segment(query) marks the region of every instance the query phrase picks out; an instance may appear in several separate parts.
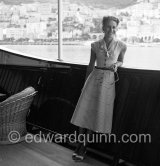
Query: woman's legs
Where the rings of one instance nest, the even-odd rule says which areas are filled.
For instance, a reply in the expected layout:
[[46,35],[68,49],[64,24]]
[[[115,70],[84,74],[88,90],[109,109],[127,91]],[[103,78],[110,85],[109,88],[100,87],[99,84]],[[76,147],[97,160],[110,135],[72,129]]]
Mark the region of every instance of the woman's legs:
[[77,146],[73,154],[73,155],[77,155],[81,146],[82,146],[83,142],[83,135],[85,134],[86,130],[87,129],[83,128],[79,127],[78,139],[77,137],[78,141]]
[[74,153],[73,152],[73,156],[72,156],[74,160],[78,161],[82,161],[84,159],[86,152],[86,147],[87,147],[89,143],[89,139],[91,138],[93,132],[91,130],[83,128],[79,128],[78,143],[77,147]]

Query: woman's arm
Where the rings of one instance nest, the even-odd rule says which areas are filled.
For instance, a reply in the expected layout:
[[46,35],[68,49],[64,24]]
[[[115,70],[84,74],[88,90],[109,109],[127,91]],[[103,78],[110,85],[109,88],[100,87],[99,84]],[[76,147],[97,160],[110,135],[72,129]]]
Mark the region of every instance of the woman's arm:
[[96,54],[91,48],[91,52],[90,61],[88,67],[87,66],[86,79],[87,79],[89,75],[92,71],[95,65],[96,58]]
[[125,53],[127,49],[127,48],[126,44],[125,46],[122,50],[120,54],[116,63],[117,67],[118,67],[122,66],[124,58]]
[[125,53],[127,49],[126,45],[121,51],[119,56],[117,62],[112,65],[111,68],[113,68],[113,71],[116,72],[118,67],[121,67],[123,63]]

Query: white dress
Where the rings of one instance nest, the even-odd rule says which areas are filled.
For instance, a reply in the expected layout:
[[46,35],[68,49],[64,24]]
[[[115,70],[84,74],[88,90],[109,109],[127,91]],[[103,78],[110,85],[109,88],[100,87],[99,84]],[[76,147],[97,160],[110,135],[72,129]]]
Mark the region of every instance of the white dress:
[[[93,70],[86,81],[74,112],[71,121],[71,123],[75,125],[80,127],[89,129],[96,132],[105,133],[111,133],[112,125],[112,120],[114,103],[115,95],[115,83],[114,72],[109,70],[105,70],[94,68]],[[106,44],[103,38],[100,40],[91,44],[91,47],[96,54],[96,59],[97,67],[109,67],[113,64],[117,62],[118,57],[122,49],[123,49],[127,46],[124,43],[116,39],[113,39],[109,46],[107,51]]]

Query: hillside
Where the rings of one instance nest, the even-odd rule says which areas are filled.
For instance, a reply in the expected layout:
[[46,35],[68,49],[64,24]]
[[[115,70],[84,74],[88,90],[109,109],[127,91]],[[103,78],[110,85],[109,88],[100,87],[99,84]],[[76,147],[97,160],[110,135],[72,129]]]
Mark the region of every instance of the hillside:
[[[107,8],[106,9],[114,7],[119,8],[123,8],[134,4],[138,1],[136,0],[97,0],[99,1],[95,0],[68,0],[72,3],[83,4],[87,6],[94,7],[103,8],[103,9]],[[49,2],[51,3],[59,1],[57,0],[0,0],[1,3],[3,1],[5,4],[16,5],[23,3],[29,3],[38,2],[45,3]]]
[[106,7],[106,9],[115,7],[116,8],[125,8],[125,7],[133,5],[137,3],[137,0],[97,0],[99,1],[95,0],[69,0],[73,3],[83,4],[87,6],[102,8],[105,9]]
[[24,4],[36,2],[44,3],[51,2],[49,3],[57,2],[57,0],[0,0],[1,3],[2,1],[6,4],[14,5],[18,5],[22,3]]

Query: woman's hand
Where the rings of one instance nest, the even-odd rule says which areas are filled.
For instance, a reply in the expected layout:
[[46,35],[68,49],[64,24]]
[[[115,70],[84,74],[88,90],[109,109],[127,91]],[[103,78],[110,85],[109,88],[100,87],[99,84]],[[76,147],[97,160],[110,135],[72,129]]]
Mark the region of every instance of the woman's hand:
[[112,66],[111,64],[111,67],[110,67],[113,72],[116,72],[118,67],[118,66],[115,62]]
[[117,61],[117,62],[111,65],[110,67],[113,72],[117,72],[118,67],[121,67],[123,63],[124,62]]

